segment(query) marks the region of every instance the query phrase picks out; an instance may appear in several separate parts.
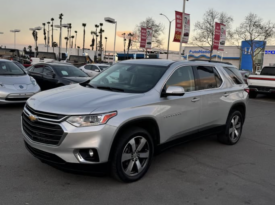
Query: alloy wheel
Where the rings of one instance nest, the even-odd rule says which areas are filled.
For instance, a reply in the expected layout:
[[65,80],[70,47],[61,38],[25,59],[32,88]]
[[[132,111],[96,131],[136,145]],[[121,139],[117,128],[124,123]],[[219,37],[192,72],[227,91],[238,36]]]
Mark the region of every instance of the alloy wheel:
[[129,176],[135,176],[142,172],[145,168],[147,166],[150,155],[150,147],[148,142],[145,138],[141,136],[137,136],[137,137],[132,138],[125,146],[122,154],[121,161],[122,168],[125,174]]
[[240,117],[237,115],[236,115],[232,118],[229,130],[229,136],[232,141],[232,142],[236,142],[239,138],[241,133],[242,123]]

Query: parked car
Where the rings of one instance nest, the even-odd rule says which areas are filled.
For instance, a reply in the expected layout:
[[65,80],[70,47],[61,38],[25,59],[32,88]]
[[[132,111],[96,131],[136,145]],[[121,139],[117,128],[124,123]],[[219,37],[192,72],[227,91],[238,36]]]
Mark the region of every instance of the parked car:
[[24,65],[26,67],[30,66],[31,64],[31,62],[29,58],[24,53],[24,52],[17,49],[4,48],[0,48],[0,58],[3,59],[15,61],[17,61]]
[[81,70],[87,74],[91,77],[93,77],[106,70],[111,66],[107,64],[88,64],[79,68]]
[[116,64],[87,82],[80,84],[68,86],[43,92],[28,100],[22,115],[22,127],[26,148],[36,157],[42,161],[64,169],[74,169],[91,172],[111,171],[114,177],[125,182],[133,182],[143,177],[148,170],[155,151],[180,142],[208,135],[217,134],[220,142],[230,145],[236,144],[240,139],[246,115],[247,88],[234,67],[229,65],[204,62],[192,62],[184,61],[176,62],[168,60],[147,60],[124,61]]
[[275,94],[275,67],[269,66],[262,68],[260,75],[250,75],[248,79],[249,91],[249,97],[252,98],[256,98],[258,94]]
[[28,74],[34,78],[40,86],[42,90],[44,90],[56,88],[61,86],[84,82],[90,79],[88,75],[81,71],[77,68],[71,65],[63,63],[41,63],[33,66],[29,69],[28,70]]
[[27,74],[24,70],[19,67],[14,63],[8,60],[6,60],[0,59],[0,104],[19,103],[25,103],[29,97],[30,97],[40,91],[40,87],[37,84],[35,80]]
[[88,56],[82,56],[74,55],[70,55],[68,59],[66,61],[67,63],[71,63],[73,65],[77,67],[81,67],[82,66],[93,62],[91,58]]

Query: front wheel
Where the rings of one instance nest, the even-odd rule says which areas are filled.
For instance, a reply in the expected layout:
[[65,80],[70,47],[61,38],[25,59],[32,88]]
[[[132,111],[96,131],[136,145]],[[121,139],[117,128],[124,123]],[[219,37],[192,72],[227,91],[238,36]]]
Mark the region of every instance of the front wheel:
[[125,131],[118,140],[116,146],[112,162],[112,173],[114,177],[124,182],[132,182],[136,181],[140,179],[145,175],[148,170],[150,166],[153,153],[153,144],[152,139],[149,133],[145,130],[141,128],[132,128]]
[[232,112],[231,112],[227,121],[225,132],[218,135],[218,140],[223,143],[225,144],[232,145],[236,144],[239,140],[241,136],[242,132],[243,122],[243,116],[241,112],[239,111],[234,111]]

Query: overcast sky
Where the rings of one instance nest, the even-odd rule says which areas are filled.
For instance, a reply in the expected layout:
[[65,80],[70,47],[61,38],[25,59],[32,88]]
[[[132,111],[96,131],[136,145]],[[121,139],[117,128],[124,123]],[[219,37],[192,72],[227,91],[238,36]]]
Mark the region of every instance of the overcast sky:
[[[118,22],[118,31],[132,31],[138,23],[146,19],[146,17],[152,17],[158,22],[165,24],[165,32],[162,37],[164,40],[164,48],[166,48],[169,25],[167,19],[159,14],[164,13],[172,20],[175,15],[175,10],[182,11],[183,0],[140,0],[136,1],[122,0],[25,0],[1,0],[0,25],[0,32],[4,32],[4,35],[0,35],[0,44],[13,44],[13,34],[9,32],[12,29],[20,29],[21,31],[17,37],[17,44],[34,45],[34,41],[29,28],[39,26],[44,22],[50,21],[51,18],[55,18],[55,24],[58,24],[58,14],[64,13],[64,23],[72,23],[73,29],[78,31],[78,45],[82,47],[83,32],[82,23],[87,23],[87,28],[86,48],[90,45],[91,38],[90,31],[94,30],[94,25],[103,22],[105,31],[104,36],[108,36],[108,48],[113,49],[114,31],[114,25],[105,23],[104,17],[110,17],[115,18]],[[226,12],[234,18],[233,28],[237,26],[243,21],[245,16],[251,12],[255,13],[262,17],[265,21],[272,20],[275,22],[274,16],[275,0],[188,0],[186,7],[186,13],[191,13],[191,31],[194,27],[194,23],[202,19],[204,13],[207,9],[212,8],[218,11]],[[117,48],[122,51],[123,43],[123,39],[117,38]],[[39,31],[39,44],[43,44],[43,36],[42,31]],[[178,43],[171,43],[171,50],[178,50]],[[171,35],[171,42],[174,34],[174,24],[172,24]],[[55,41],[58,41],[58,34],[56,30]]]

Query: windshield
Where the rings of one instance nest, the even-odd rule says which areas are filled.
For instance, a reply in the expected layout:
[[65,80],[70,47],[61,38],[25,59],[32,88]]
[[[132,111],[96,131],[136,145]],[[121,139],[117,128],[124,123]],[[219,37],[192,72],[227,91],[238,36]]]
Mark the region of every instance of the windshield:
[[109,68],[104,72],[103,72],[91,80],[89,84],[92,87],[100,89],[104,89],[104,88],[115,91],[115,90],[124,92],[135,93],[143,93],[148,91],[152,89],[157,83],[166,71],[168,67],[160,66],[143,65],[133,64],[119,64],[119,63]]
[[15,64],[20,68],[24,70],[25,70],[25,68],[22,64],[18,62],[14,62],[14,64]]
[[53,66],[53,68],[57,75],[61,77],[87,77],[89,76],[77,68],[73,66],[63,65],[57,65],[59,66],[55,65],[57,66]]
[[25,75],[25,72],[21,69],[15,64],[11,62],[0,62],[0,75]]
[[275,76],[275,67],[264,67],[261,72],[261,75],[270,75]]
[[97,66],[103,71],[107,70],[110,66]]
[[43,59],[48,58],[46,59],[51,59],[56,60],[56,54],[54,53],[40,52],[39,52],[37,56],[37,58]]

